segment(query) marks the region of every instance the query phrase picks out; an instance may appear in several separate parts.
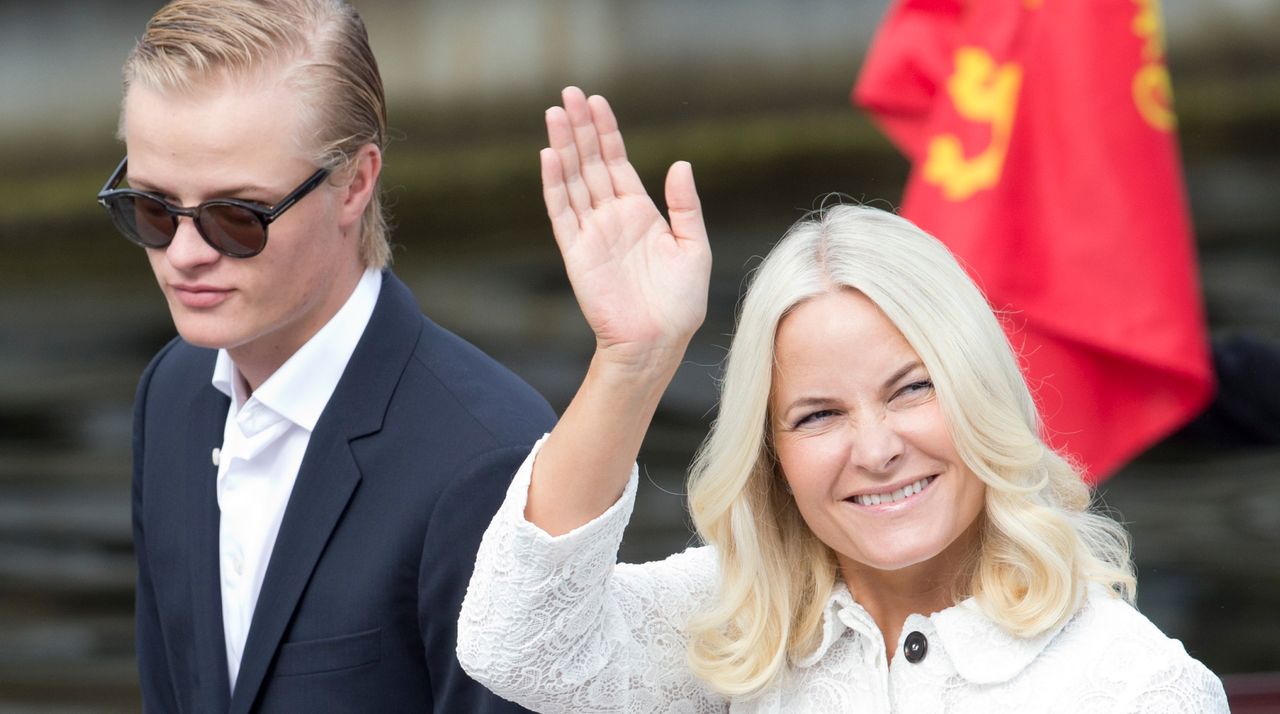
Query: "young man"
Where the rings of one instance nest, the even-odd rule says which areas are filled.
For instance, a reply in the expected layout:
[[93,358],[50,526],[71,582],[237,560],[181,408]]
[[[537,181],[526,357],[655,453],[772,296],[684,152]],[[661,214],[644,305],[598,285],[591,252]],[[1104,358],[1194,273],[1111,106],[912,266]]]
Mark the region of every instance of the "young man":
[[99,196],[120,231],[145,250],[180,335],[156,356],[142,378],[135,407],[133,517],[138,570],[137,647],[145,709],[158,712],[519,712],[464,676],[455,659],[456,620],[479,540],[512,475],[532,444],[555,421],[553,412],[533,390],[482,353],[424,318],[407,290],[385,267],[389,251],[377,192],[386,124],[381,83],[360,17],[341,0],[175,0],[156,13],[126,64],[122,133],[128,154]]

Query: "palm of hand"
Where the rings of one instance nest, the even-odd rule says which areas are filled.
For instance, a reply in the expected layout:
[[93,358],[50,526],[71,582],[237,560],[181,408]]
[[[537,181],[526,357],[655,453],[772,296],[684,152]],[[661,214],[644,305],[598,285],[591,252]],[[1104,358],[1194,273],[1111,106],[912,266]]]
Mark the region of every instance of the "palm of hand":
[[548,110],[547,124],[550,147],[541,153],[544,194],[549,218],[580,308],[596,336],[598,354],[620,357],[626,363],[645,364],[653,357],[679,356],[705,315],[711,257],[691,168],[686,161],[673,164],[665,182],[671,222],[665,221],[627,159],[620,132],[608,104],[600,97],[587,98],[571,87],[564,93],[565,107]]
[[619,352],[682,345],[701,323],[704,316],[711,255],[706,242],[677,238],[647,195],[620,197],[596,207],[579,219],[577,235],[562,247],[566,268],[583,314],[596,336],[598,348]]

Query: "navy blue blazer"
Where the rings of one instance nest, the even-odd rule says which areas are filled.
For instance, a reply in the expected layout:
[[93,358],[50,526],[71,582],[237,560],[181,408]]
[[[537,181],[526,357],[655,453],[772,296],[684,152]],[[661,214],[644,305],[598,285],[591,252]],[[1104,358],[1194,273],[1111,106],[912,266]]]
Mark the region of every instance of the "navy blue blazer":
[[373,316],[311,437],[274,546],[251,625],[234,694],[230,692],[220,600],[219,519],[211,450],[220,445],[229,402],[210,382],[216,353],[175,339],[154,358],[141,379],[134,412],[133,531],[137,560],[137,652],[145,710],[149,712],[223,713],[274,712],[523,712],[466,677],[455,658],[456,623],[479,541],[512,476],[534,442],[554,424],[554,412],[532,388],[470,344],[425,319],[408,289],[387,271]]

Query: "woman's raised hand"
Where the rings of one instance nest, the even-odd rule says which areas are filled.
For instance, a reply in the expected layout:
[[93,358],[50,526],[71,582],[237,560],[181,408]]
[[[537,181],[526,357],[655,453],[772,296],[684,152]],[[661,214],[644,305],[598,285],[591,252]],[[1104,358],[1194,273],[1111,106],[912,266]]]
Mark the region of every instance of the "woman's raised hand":
[[546,122],[550,146],[540,154],[544,201],[578,303],[597,340],[597,358],[628,368],[668,370],[678,363],[689,340],[705,316],[711,257],[701,210],[689,163],[675,162],[668,172],[665,189],[670,221],[664,219],[627,158],[621,133],[609,104],[602,96],[586,97],[577,87],[568,87],[562,94],[564,106],[547,110]]
[[563,105],[545,113],[550,147],[541,151],[541,170],[546,208],[578,303],[596,337],[596,351],[580,387],[536,457],[524,516],[552,536],[566,533],[600,515],[623,493],[639,449],[662,395],[705,314],[711,258],[690,164],[678,161],[668,172],[665,192],[671,223],[663,218],[629,162],[613,111],[601,96],[588,97],[571,86],[562,92]]

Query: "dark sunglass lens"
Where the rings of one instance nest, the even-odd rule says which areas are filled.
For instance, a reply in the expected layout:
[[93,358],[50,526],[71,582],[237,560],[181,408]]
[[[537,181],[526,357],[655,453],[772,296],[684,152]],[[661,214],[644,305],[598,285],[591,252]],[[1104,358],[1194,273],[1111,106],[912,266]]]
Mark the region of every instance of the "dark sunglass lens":
[[266,229],[259,217],[247,209],[228,204],[211,204],[203,207],[197,219],[204,234],[215,248],[230,256],[245,257],[255,255],[265,248],[266,238]]
[[112,217],[118,229],[133,241],[147,247],[161,248],[169,244],[176,230],[176,221],[160,201],[141,196],[124,195],[112,198],[109,203]]

